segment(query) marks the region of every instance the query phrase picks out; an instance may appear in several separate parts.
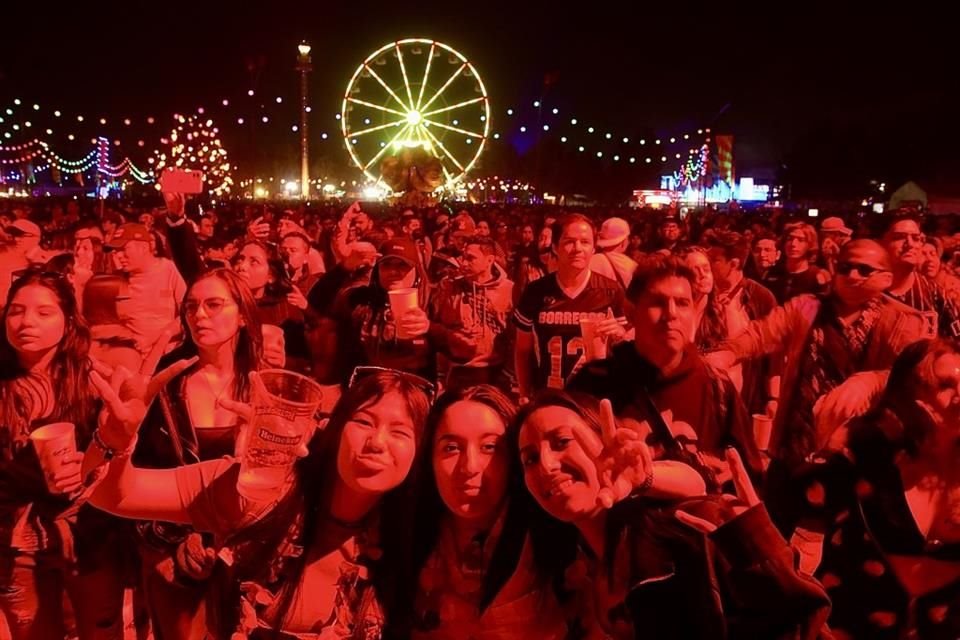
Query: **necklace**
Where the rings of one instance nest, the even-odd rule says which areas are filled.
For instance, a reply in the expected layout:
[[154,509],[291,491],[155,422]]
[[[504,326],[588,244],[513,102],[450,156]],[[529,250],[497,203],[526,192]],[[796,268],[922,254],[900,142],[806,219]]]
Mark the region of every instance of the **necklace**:
[[223,384],[218,392],[213,384],[212,379],[208,372],[204,370],[200,370],[198,373],[210,390],[214,397],[214,408],[218,406],[221,399],[226,392],[230,387],[234,379],[234,375],[232,372]]

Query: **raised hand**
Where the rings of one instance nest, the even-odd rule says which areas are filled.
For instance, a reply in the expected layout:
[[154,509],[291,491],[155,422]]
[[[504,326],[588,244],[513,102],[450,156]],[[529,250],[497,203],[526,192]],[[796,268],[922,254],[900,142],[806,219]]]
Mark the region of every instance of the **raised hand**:
[[271,231],[270,224],[263,221],[263,217],[261,216],[252,221],[247,228],[247,232],[250,237],[261,240],[269,238]]
[[650,451],[637,430],[617,426],[611,403],[606,399],[600,401],[601,449],[597,449],[595,440],[589,441],[575,429],[574,434],[586,452],[597,460],[598,478],[602,486],[598,496],[599,505],[608,509],[618,502],[626,498],[637,488],[644,486],[653,471],[653,461]]
[[301,310],[301,311],[306,309],[308,305],[308,301],[298,287],[292,285],[290,293],[287,294],[286,299],[289,304]]
[[185,197],[183,194],[170,192],[163,192],[163,197],[166,205],[167,213],[170,218],[179,218],[185,216]]
[[138,373],[134,374],[121,365],[112,370],[107,364],[92,359],[91,381],[106,406],[99,419],[100,438],[114,450],[126,450],[136,434],[150,404],[160,390],[174,378],[197,362],[197,357],[177,361],[162,371],[154,375],[155,370],[166,349],[174,330],[171,326],[166,329],[142,363]]
[[[734,517],[761,502],[744,465],[739,453],[732,447],[726,450],[726,460],[736,492],[736,496],[724,495],[723,499],[732,504]],[[712,533],[718,528],[717,524],[679,509],[675,514],[678,520],[690,527],[706,534]]]

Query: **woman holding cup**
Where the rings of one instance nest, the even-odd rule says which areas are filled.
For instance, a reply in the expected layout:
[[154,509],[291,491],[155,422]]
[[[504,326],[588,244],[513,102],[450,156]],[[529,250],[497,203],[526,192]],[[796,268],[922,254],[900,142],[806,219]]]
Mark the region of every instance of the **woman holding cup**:
[[125,544],[113,518],[76,502],[81,485],[80,465],[82,458],[76,447],[88,444],[100,406],[89,380],[89,333],[77,309],[72,286],[58,274],[28,271],[12,284],[3,312],[0,340],[0,611],[7,619],[13,639],[64,637],[63,592],[65,588],[72,603],[80,638],[122,638],[123,556],[117,549]]
[[[83,470],[93,470],[109,459],[109,468],[90,501],[99,507],[122,517],[159,519],[189,525],[213,535],[217,551],[210,554],[216,568],[209,595],[216,605],[207,608],[207,632],[214,638],[255,638],[274,630],[295,638],[304,633],[350,638],[380,638],[387,621],[402,625],[411,607],[413,508],[422,429],[434,391],[430,382],[401,371],[359,368],[326,425],[312,441],[308,454],[296,465],[292,479],[269,500],[249,499],[239,489],[241,463],[229,457],[169,470],[138,469],[124,453],[135,437],[152,384],[114,392],[114,386],[95,373],[93,379],[109,405],[112,419],[102,422],[97,443],[88,449]],[[223,399],[220,403],[248,419],[257,418],[249,405]]]

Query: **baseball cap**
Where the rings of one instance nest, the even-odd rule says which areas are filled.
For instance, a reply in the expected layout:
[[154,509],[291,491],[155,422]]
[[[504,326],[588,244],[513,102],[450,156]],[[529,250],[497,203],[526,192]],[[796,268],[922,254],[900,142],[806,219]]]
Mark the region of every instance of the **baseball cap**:
[[148,242],[152,239],[150,231],[143,225],[136,223],[125,223],[117,228],[112,237],[103,245],[107,249],[121,249],[130,241],[134,240]]
[[25,219],[18,219],[5,229],[8,234],[16,236],[32,236],[41,237],[41,230],[39,226],[33,222]]
[[618,245],[630,236],[630,227],[628,222],[621,218],[617,217],[613,217],[607,219],[603,222],[595,245],[604,248]]
[[451,233],[455,235],[474,235],[476,232],[476,224],[472,217],[465,213],[461,213],[453,218],[450,228]]
[[819,230],[822,232],[831,233],[840,233],[844,235],[852,235],[853,233],[852,229],[846,227],[842,219],[838,217],[829,217],[824,219]]
[[388,258],[398,258],[406,262],[411,266],[416,266],[420,259],[419,251],[415,242],[409,238],[401,237],[395,237],[386,241],[381,245],[379,250],[380,256],[378,262],[382,261]]
[[681,222],[680,218],[674,214],[671,213],[664,216],[660,219],[659,224],[660,226],[670,223],[674,223],[679,225]]

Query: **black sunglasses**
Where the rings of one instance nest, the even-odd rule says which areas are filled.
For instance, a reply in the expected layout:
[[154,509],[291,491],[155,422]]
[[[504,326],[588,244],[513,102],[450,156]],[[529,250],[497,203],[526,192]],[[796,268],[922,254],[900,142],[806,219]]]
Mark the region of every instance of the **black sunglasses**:
[[395,375],[404,381],[419,389],[427,395],[428,400],[431,405],[434,401],[437,394],[437,388],[435,384],[424,378],[415,374],[395,369],[375,366],[357,366],[353,371],[349,380],[348,386],[352,387],[357,381],[374,374],[387,372]]
[[14,271],[11,274],[11,281],[14,282],[24,277],[33,276],[58,280],[62,280],[66,278],[66,273],[49,271],[38,268],[27,268]]
[[846,262],[837,264],[836,270],[840,275],[849,276],[854,270],[862,277],[866,278],[877,272],[882,272],[887,270],[860,263],[855,263]]

